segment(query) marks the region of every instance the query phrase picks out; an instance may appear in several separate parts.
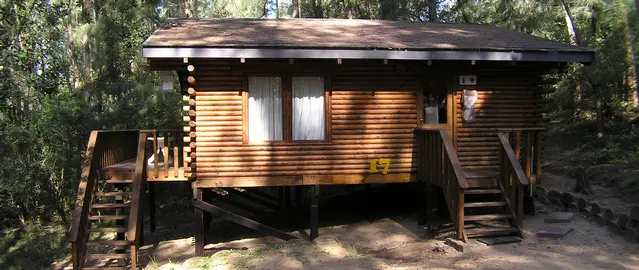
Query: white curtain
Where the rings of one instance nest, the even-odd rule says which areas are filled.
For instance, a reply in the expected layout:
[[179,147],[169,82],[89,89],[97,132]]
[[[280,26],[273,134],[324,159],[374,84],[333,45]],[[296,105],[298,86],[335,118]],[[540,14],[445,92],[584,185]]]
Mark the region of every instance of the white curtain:
[[325,137],[325,114],[324,91],[324,81],[323,77],[293,77],[292,80],[292,126],[293,140],[323,140]]
[[250,77],[249,80],[248,125],[249,142],[274,141],[282,141],[282,86],[280,77]]

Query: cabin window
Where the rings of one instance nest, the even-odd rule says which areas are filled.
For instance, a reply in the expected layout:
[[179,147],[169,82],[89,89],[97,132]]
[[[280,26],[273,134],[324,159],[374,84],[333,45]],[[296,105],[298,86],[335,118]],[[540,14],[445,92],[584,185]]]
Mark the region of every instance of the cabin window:
[[292,139],[295,140],[325,140],[325,124],[326,126],[325,115],[324,86],[324,77],[292,77]]
[[248,138],[250,142],[275,141],[280,141],[283,139],[282,118],[282,81],[280,77],[250,77],[248,84]]
[[447,124],[447,91],[445,82],[441,79],[434,79],[429,81],[424,90],[424,113],[423,124]]

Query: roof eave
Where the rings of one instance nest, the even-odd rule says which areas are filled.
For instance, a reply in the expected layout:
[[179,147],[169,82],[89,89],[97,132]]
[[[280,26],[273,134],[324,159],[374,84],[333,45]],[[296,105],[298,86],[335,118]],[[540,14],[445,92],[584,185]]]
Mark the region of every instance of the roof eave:
[[284,59],[376,59],[403,60],[461,60],[494,61],[537,62],[567,62],[590,63],[594,61],[594,52],[590,51],[481,51],[455,50],[433,50],[425,51],[403,50],[342,49],[311,49],[289,48],[235,48],[195,47],[146,47],[142,48],[143,57],[148,58],[236,58],[255,59],[264,58],[275,59],[279,58]]

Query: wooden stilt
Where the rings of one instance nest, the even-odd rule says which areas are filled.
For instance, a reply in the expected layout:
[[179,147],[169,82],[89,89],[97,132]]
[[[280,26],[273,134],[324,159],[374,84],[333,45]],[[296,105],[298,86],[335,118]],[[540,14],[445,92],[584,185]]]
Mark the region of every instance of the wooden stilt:
[[216,215],[216,216],[227,220],[243,226],[249,228],[259,231],[271,236],[277,237],[284,240],[288,240],[295,239],[296,237],[274,228],[260,223],[256,221],[250,219],[231,212],[209,203],[203,201],[198,199],[194,199],[193,202],[195,208]]
[[[195,243],[195,256],[204,256],[204,242],[205,238],[204,231],[204,218],[203,211],[195,206],[194,211],[194,221]],[[198,200],[202,200],[202,190],[195,188],[194,193],[194,198]]]
[[438,204],[438,196],[437,191],[434,185],[430,184],[427,184],[426,191],[427,192],[426,199],[426,218],[428,225],[428,229],[432,231],[432,230],[436,230],[435,225],[435,223],[438,217],[435,213],[435,209],[437,208]]
[[286,187],[285,188],[285,208],[287,208],[291,207],[291,199],[292,193],[292,187],[288,186]]
[[150,232],[155,232],[156,228],[155,204],[155,184],[152,182],[147,182],[148,184],[148,197],[149,217]]
[[310,186],[310,201],[311,205],[310,214],[311,214],[310,221],[310,241],[315,240],[319,235],[319,210],[318,205],[319,189],[319,185]]
[[[208,212],[204,211],[206,212],[203,212],[203,230],[206,240],[206,236],[210,230],[210,226],[212,219],[212,214]],[[205,202],[209,202],[209,204],[212,200],[213,191],[210,189],[205,189],[203,190],[202,191],[202,200]]]
[[418,225],[424,225],[426,222],[427,218],[428,202],[427,197],[428,199],[427,192],[427,184],[425,183],[421,183],[420,181],[420,190],[417,201],[418,203]]
[[300,186],[296,186],[294,187],[295,191],[295,206],[298,207],[302,204],[302,195],[303,197],[302,188],[304,187]]
[[279,188],[278,186],[278,196],[280,208],[286,208],[285,192],[285,188],[284,186],[280,186]]

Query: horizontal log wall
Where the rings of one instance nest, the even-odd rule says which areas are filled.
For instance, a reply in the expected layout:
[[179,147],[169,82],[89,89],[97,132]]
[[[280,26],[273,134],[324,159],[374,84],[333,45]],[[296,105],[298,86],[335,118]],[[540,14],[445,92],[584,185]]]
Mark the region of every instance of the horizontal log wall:
[[[459,158],[462,165],[466,168],[493,168],[499,166],[499,140],[497,134],[497,128],[513,128],[536,127],[542,126],[544,122],[542,115],[544,103],[540,86],[543,83],[540,78],[541,72],[538,68],[529,69],[515,65],[510,68],[483,68],[479,67],[468,73],[477,76],[478,86],[458,86],[455,94],[456,102],[455,114],[456,144]],[[475,120],[471,123],[465,123],[462,118],[463,97],[463,89],[478,90],[478,98],[475,108]]]
[[[217,186],[242,184],[259,185],[256,180],[271,180],[278,176],[369,175],[370,159],[390,158],[391,162],[388,171],[388,175],[378,179],[360,178],[364,181],[382,181],[393,182],[393,173],[398,175],[397,181],[415,180],[410,174],[416,171],[414,129],[417,125],[417,88],[416,75],[394,65],[334,65],[303,63],[262,62],[258,64],[246,63],[242,64],[223,61],[204,62],[191,60],[188,64],[195,66],[194,74],[183,74],[182,80],[197,90],[188,102],[190,108],[187,129],[190,138],[191,158],[194,175],[200,183],[212,183]],[[258,144],[243,142],[248,133],[247,120],[247,109],[243,107],[247,99],[245,78],[252,75],[269,76],[327,76],[330,84],[329,131],[330,140],[319,142],[283,142]],[[384,166],[377,165],[380,178]],[[336,177],[331,180],[340,179],[341,183],[353,183]],[[267,73],[277,69],[279,73]],[[183,65],[177,62],[178,69]]]
[[[176,59],[153,59],[150,66],[156,70],[177,70],[186,94],[188,84],[196,89],[187,104],[189,122],[185,129],[190,137],[191,159],[198,180],[212,182],[219,186],[226,182],[255,183],[255,179],[274,179],[278,177],[309,176],[318,175],[353,176],[347,179],[363,179],[369,176],[369,159],[392,158],[389,173],[382,181],[392,180],[392,172],[405,176],[416,171],[414,131],[418,118],[422,117],[419,99],[421,86],[437,78],[445,81],[455,79],[460,75],[477,75],[479,85],[466,88],[479,90],[479,99],[476,105],[476,119],[472,124],[463,123],[461,116],[463,87],[454,83],[455,103],[453,123],[449,123],[460,161],[464,167],[494,167],[498,165],[499,144],[496,129],[511,127],[535,127],[544,124],[541,116],[543,105],[540,74],[552,66],[545,64],[478,63],[477,67],[465,62],[419,62],[394,62],[345,60],[340,64],[333,60],[260,60],[246,59],[245,64],[236,59],[217,60],[189,59],[188,64]],[[247,109],[242,106],[247,100],[245,78],[252,75],[261,76],[325,76],[329,78],[330,91],[330,141],[309,143],[247,144]],[[294,178],[281,178],[280,183],[289,183]],[[187,71],[187,65],[193,65],[195,69]]]

